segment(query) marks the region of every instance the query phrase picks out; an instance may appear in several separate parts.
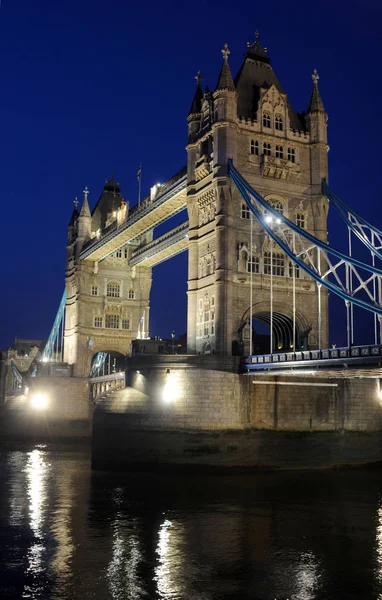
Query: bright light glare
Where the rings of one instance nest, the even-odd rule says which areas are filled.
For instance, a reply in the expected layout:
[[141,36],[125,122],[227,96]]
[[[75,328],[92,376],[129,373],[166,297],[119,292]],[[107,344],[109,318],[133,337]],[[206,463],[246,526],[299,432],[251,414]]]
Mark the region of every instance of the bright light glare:
[[31,396],[30,400],[31,404],[31,407],[37,410],[45,409],[48,405],[48,397],[46,394],[40,393],[36,393]]
[[169,403],[175,401],[179,396],[179,386],[177,382],[176,374],[166,374],[166,380],[165,385],[163,391],[163,401]]
[[279,218],[276,220],[277,224],[281,224],[281,219]]
[[272,217],[268,215],[265,217],[265,221],[268,223],[271,223],[272,221]]
[[42,362],[47,363],[49,359],[47,357],[43,357],[42,360]]

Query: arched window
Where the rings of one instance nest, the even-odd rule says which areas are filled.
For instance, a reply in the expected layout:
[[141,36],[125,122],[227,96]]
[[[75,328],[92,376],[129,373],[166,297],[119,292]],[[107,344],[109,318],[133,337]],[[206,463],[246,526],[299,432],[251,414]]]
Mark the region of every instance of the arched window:
[[275,118],[275,129],[279,131],[283,131],[283,119],[281,115],[276,115]]
[[120,284],[116,282],[109,282],[107,285],[107,296],[116,298],[120,297]]
[[278,158],[283,158],[283,147],[280,145],[276,145],[275,156]]
[[279,201],[271,201],[270,203],[273,208],[278,212],[281,214],[283,214],[284,209],[283,204]]
[[271,144],[269,143],[263,143],[263,154],[267,156],[271,156]]
[[259,155],[259,143],[257,140],[253,140],[252,138],[250,148],[251,155]]
[[250,211],[246,203],[243,203],[241,209],[241,218],[244,219],[250,219]]
[[289,277],[293,278],[293,267],[294,269],[294,273],[296,279],[300,278],[300,269],[299,265],[295,264],[293,264],[290,260],[289,265]]
[[274,276],[284,276],[285,272],[285,258],[283,254],[279,253],[275,253],[271,254],[271,252],[264,252],[264,274],[271,275],[271,269]]
[[252,273],[250,272],[258,274],[259,272],[259,257],[253,256],[251,258],[250,256],[247,262],[247,272]]
[[271,128],[271,117],[269,113],[268,112],[264,112],[263,115],[263,127],[267,128]]
[[296,218],[296,225],[302,229],[305,229],[305,214],[301,213],[297,213]]

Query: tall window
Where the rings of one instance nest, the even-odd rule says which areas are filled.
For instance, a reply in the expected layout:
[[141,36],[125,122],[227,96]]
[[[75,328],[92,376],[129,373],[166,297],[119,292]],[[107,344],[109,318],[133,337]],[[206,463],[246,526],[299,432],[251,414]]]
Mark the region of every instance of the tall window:
[[107,285],[107,296],[116,298],[120,297],[120,287],[119,283],[115,282],[109,282]]
[[263,127],[267,128],[271,128],[271,117],[269,113],[265,112],[263,114]]
[[283,131],[283,119],[281,115],[276,115],[275,118],[275,129],[279,131]]
[[128,330],[129,328],[130,330],[130,320],[128,319],[122,319],[122,329]]
[[241,218],[244,219],[250,219],[250,212],[249,208],[246,203],[243,203],[241,209]]
[[116,253],[116,257],[118,258],[122,258],[122,250],[121,248],[117,250]]
[[135,291],[133,289],[129,289],[128,294],[128,298],[131,299],[135,299]]
[[293,148],[288,148],[287,151],[287,157],[290,162],[295,163],[296,159],[295,153],[295,149]]
[[289,277],[293,278],[293,269],[294,267],[294,272],[295,278],[300,278],[300,270],[299,265],[295,264],[293,264],[290,260],[289,265]]
[[278,276],[284,276],[285,272],[285,259],[283,254],[277,253],[273,253],[272,258],[270,252],[266,252],[264,255],[264,274],[271,274],[271,263],[272,265],[272,271],[273,275]]
[[128,248],[124,248],[124,258],[127,259],[128,257]]
[[106,328],[117,329],[119,328],[119,317],[118,315],[108,314],[105,317],[105,326]]
[[276,147],[275,154],[277,158],[283,158],[283,147],[279,145],[276,145]]
[[251,140],[250,151],[252,155],[259,155],[259,142],[256,140]]
[[259,257],[252,256],[249,256],[247,264],[247,271],[250,273],[254,273],[258,274],[259,272]]
[[296,225],[302,229],[305,229],[305,215],[302,213],[297,213],[296,218]]
[[279,201],[271,201],[270,203],[273,208],[278,212],[281,214],[283,214],[283,210],[284,210],[283,204]]
[[271,144],[269,143],[263,143],[263,154],[267,156],[271,156]]
[[91,288],[91,295],[94,296],[98,296],[99,294],[98,286],[96,285],[92,285]]
[[94,327],[97,328],[102,328],[103,324],[103,318],[98,316],[97,315],[94,319]]

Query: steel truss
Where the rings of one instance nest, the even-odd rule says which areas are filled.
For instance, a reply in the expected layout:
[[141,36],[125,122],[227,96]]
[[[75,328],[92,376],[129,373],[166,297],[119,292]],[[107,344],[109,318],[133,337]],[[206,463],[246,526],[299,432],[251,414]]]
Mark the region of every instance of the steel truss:
[[[290,259],[293,265],[307,273],[317,284],[319,315],[320,322],[321,288],[323,286],[345,301],[347,312],[348,346],[353,343],[351,307],[355,306],[373,313],[380,326],[380,343],[382,343],[382,291],[381,286],[382,270],[377,268],[374,263],[370,265],[356,259],[350,255],[345,254],[317,238],[291,221],[275,209],[257,192],[249,184],[241,175],[229,160],[229,173],[241,196],[251,212],[269,236]],[[353,212],[351,217],[347,216],[348,226],[365,244],[373,254],[379,257],[378,244],[382,247],[382,233]],[[346,206],[336,197],[336,206]],[[326,185],[325,193],[334,196]],[[318,346],[321,347],[320,338]],[[318,332],[321,328],[319,323]]]
[[64,319],[66,300],[66,289],[62,296],[58,311],[55,318],[51,331],[41,356],[41,360],[44,362],[52,361],[59,362],[63,362],[64,339]]

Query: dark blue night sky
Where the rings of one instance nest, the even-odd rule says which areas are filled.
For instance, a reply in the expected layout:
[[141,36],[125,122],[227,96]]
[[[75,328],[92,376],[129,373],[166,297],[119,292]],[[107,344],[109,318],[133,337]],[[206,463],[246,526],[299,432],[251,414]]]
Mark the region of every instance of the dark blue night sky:
[[[64,287],[66,229],[75,196],[81,197],[86,184],[89,188],[92,207],[100,194],[105,180],[114,171],[125,198],[134,205],[137,198],[137,168],[143,163],[142,186],[145,194],[156,181],[164,181],[186,164],[186,117],[195,89],[195,73],[201,69],[205,84],[214,89],[221,65],[221,48],[226,41],[231,49],[230,64],[234,76],[240,66],[247,40],[253,41],[255,29],[260,29],[260,41],[267,46],[273,67],[297,112],[307,108],[312,85],[311,74],[316,67],[320,75],[320,91],[329,117],[330,183],[334,191],[382,229],[381,128],[381,75],[382,51],[381,36],[382,6],[379,0],[319,2],[280,2],[229,2],[222,0],[191,2],[129,2],[121,0],[70,0],[64,1],[2,0],[0,8],[0,63],[1,83],[0,110],[0,195],[2,210],[1,237],[2,277],[0,301],[0,347],[10,346],[15,336],[26,338],[47,338]],[[179,333],[186,330],[186,253],[154,269],[151,302],[151,335],[169,336],[172,329]],[[333,304],[331,342],[345,342],[344,317]],[[340,233],[340,221],[329,217],[330,243],[345,249],[347,232]]]

